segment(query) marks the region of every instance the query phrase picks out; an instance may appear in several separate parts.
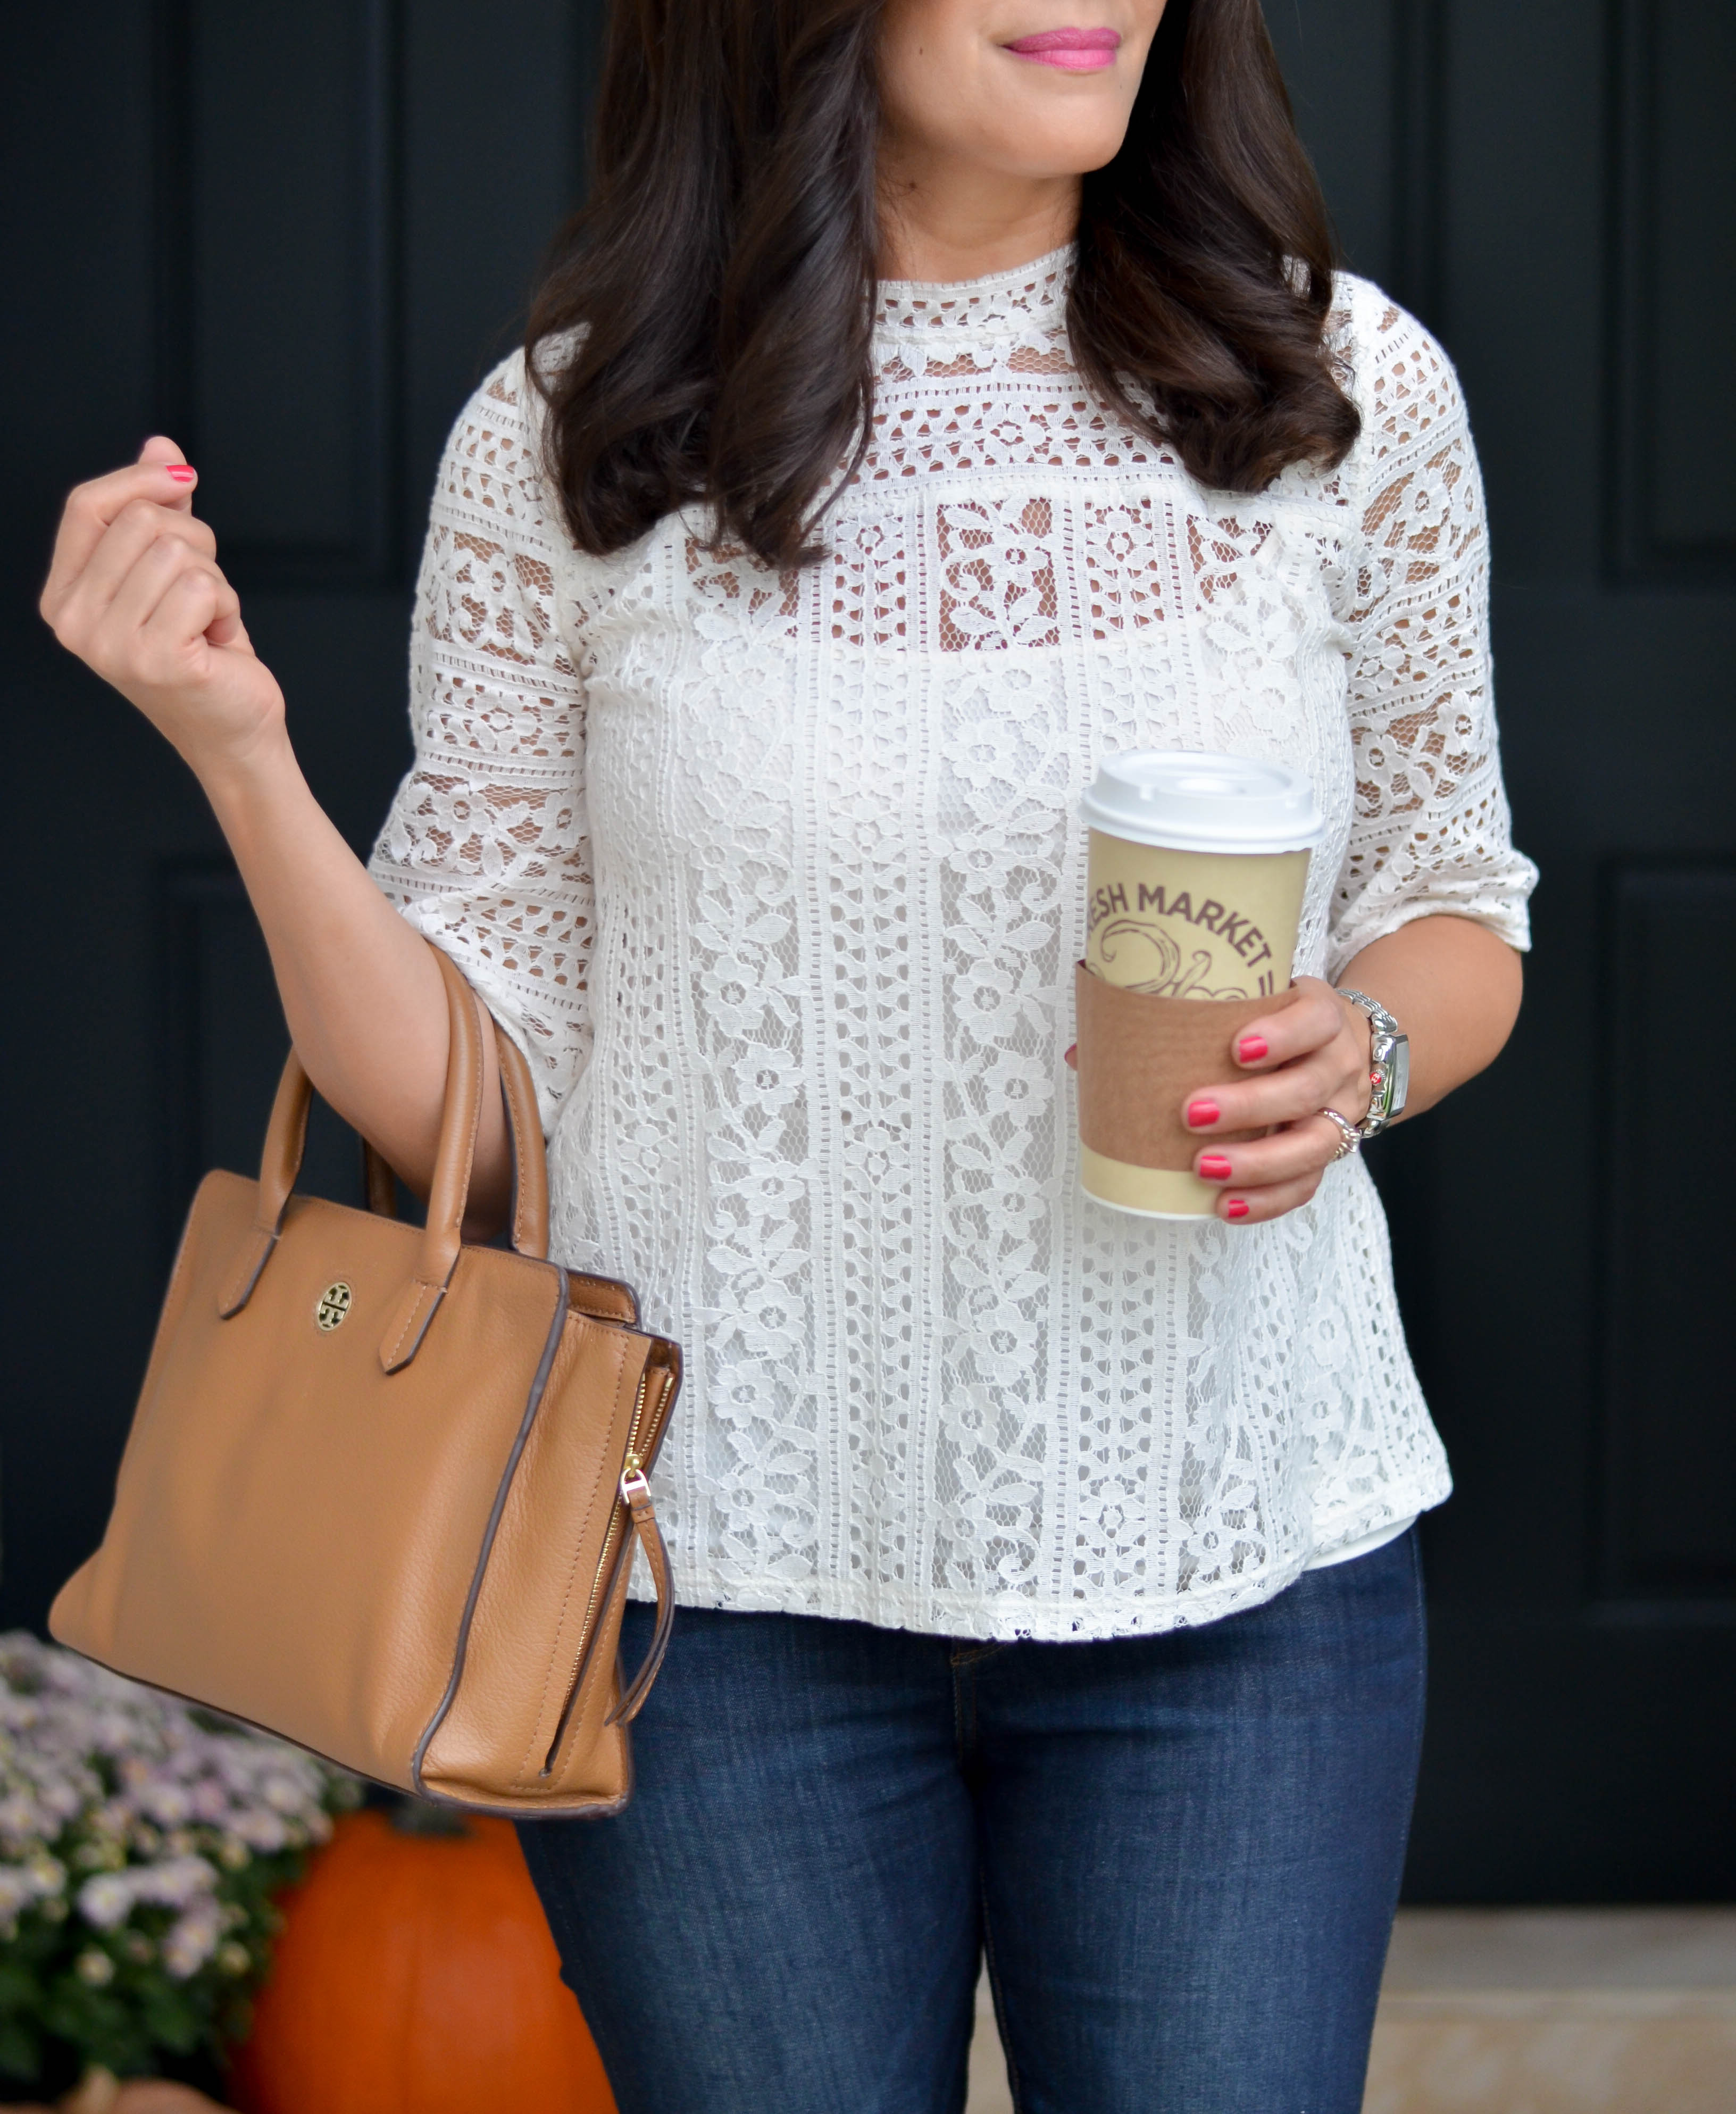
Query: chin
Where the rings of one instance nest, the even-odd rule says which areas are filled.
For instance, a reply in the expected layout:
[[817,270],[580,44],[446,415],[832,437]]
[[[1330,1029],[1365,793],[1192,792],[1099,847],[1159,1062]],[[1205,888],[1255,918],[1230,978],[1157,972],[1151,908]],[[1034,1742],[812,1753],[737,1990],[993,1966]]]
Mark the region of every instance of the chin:
[[1031,180],[1080,176],[1101,168],[1114,159],[1124,140],[1126,126],[1119,122],[1112,127],[1030,124],[1010,133],[999,143],[999,165],[1007,174]]

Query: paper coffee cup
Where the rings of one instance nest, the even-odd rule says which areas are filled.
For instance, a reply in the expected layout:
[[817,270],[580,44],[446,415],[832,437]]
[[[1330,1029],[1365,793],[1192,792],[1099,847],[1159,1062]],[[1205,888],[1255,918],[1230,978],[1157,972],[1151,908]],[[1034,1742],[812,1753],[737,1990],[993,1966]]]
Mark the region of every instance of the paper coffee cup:
[[[1310,853],[1325,826],[1306,777],[1283,766],[1210,753],[1132,751],[1105,759],[1081,803],[1089,832],[1086,966],[1110,984],[1165,998],[1204,1001],[1259,999],[1289,986]],[[1094,1152],[1081,1142],[1081,1183],[1102,1203],[1143,1215],[1191,1218],[1212,1215],[1219,1191],[1187,1170],[1138,1166]]]

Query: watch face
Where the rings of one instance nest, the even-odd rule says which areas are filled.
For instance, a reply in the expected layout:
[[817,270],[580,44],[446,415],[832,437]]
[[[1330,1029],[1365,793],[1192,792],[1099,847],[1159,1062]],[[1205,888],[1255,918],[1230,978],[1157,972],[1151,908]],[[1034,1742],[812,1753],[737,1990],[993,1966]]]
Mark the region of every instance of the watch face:
[[1391,1091],[1388,1105],[1391,1114],[1396,1115],[1402,1111],[1406,1103],[1409,1082],[1409,1047],[1407,1036],[1400,1035],[1396,1037],[1387,1059],[1387,1066],[1391,1079]]

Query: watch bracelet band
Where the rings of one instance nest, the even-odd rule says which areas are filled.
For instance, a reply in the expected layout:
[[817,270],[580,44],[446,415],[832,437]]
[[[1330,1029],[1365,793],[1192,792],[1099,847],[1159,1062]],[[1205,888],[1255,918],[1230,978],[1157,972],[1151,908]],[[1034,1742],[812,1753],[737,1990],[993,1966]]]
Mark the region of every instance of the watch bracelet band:
[[1336,986],[1340,996],[1356,1004],[1369,1018],[1371,1031],[1370,1108],[1368,1114],[1356,1128],[1364,1142],[1378,1135],[1402,1109],[1403,1101],[1394,1106],[1398,1083],[1397,1067],[1393,1061],[1396,1046],[1409,1041],[1395,1018],[1377,999],[1349,986]]

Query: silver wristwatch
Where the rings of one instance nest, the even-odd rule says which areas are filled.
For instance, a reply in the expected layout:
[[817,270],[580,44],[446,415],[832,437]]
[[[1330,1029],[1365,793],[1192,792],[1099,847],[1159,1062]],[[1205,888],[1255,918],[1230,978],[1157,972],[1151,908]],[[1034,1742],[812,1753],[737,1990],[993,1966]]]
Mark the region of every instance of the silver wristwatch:
[[1409,1095],[1409,1039],[1390,1013],[1377,1000],[1358,991],[1339,986],[1339,995],[1364,1009],[1371,1023],[1370,1105],[1367,1116],[1356,1128],[1364,1141],[1373,1137],[1403,1112]]

